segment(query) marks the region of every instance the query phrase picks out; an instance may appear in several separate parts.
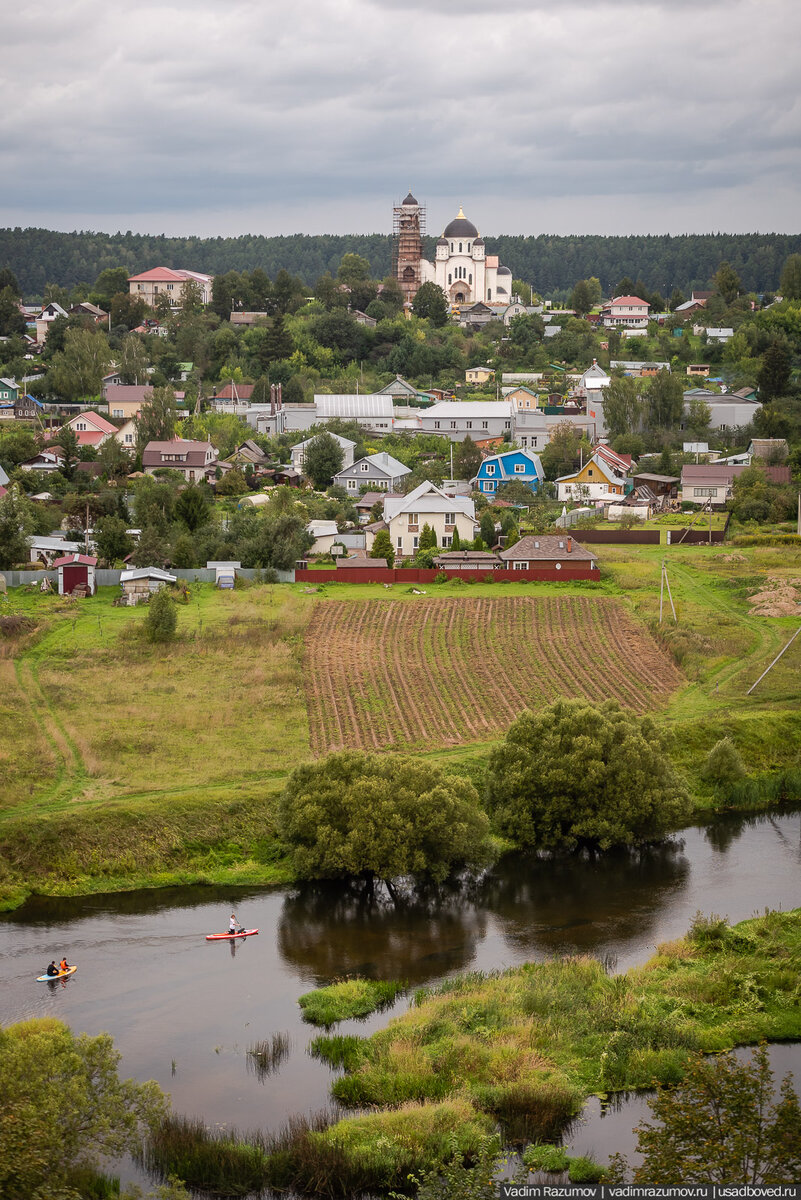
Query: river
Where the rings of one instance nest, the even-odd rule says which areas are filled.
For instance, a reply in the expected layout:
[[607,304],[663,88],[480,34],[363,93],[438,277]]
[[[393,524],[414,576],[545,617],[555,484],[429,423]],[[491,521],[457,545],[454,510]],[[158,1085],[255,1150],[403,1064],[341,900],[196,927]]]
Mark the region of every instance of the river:
[[[732,923],[772,908],[801,907],[801,813],[718,818],[708,826],[687,828],[669,844],[635,853],[619,852],[592,859],[508,856],[481,880],[467,888],[442,889],[393,904],[382,894],[370,905],[359,891],[333,885],[269,890],[193,887],[61,900],[39,898],[0,918],[0,1023],[55,1014],[77,1031],[110,1033],[123,1056],[122,1073],[156,1081],[171,1095],[176,1111],[202,1116],[211,1125],[277,1128],[289,1114],[327,1108],[331,1071],[305,1052],[314,1030],[299,1020],[298,995],[348,973],[430,984],[461,970],[491,970],[557,954],[587,953],[603,957],[619,971],[647,960],[660,942],[684,935],[697,910],[728,916]],[[630,1150],[632,1125],[641,1116],[637,1104],[601,1115],[597,1102],[590,1102],[588,1120],[571,1141],[577,1150],[593,1149],[600,1158],[613,1149]],[[289,1053],[275,1073],[261,1079],[248,1069],[248,1045],[278,1032],[289,1035]],[[206,943],[204,934],[226,929],[232,906],[243,925],[260,928],[259,936],[236,943]],[[79,966],[74,978],[54,984],[34,982],[50,960],[64,954]],[[776,1069],[801,1071],[798,1046],[774,1050]],[[389,1020],[385,1012],[362,1022],[344,1022],[336,1031],[366,1033]]]

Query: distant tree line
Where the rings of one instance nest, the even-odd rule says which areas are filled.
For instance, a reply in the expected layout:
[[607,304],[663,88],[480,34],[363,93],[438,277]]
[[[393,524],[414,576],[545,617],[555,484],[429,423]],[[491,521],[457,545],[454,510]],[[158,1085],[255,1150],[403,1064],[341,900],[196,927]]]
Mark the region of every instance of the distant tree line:
[[[283,268],[311,287],[325,273],[335,274],[344,254],[359,254],[369,262],[373,278],[383,278],[391,270],[391,237],[384,234],[260,236],[245,235],[233,238],[187,238],[118,233],[112,235],[85,231],[68,233],[20,227],[0,229],[0,266],[12,269],[26,297],[42,296],[48,283],[70,288],[94,280],[105,269],[122,267],[131,274],[156,266],[187,267],[212,274],[260,269],[273,279]],[[600,236],[503,236],[487,238],[487,251],[498,254],[517,279],[531,282],[540,294],[569,293],[579,279],[598,278],[605,293],[611,292],[620,278],[640,279],[651,289],[667,296],[675,289],[706,288],[723,259],[738,273],[745,291],[776,290],[786,258],[801,251],[801,234],[715,234],[705,235]],[[434,258],[435,239],[427,238],[424,245],[425,255]]]

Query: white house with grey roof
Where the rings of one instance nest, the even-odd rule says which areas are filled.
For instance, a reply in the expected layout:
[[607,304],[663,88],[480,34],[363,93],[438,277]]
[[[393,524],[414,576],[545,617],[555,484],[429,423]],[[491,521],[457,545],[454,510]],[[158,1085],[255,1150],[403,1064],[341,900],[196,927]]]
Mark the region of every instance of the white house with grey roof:
[[448,549],[452,545],[454,532],[458,530],[460,541],[464,542],[474,540],[476,526],[474,501],[469,497],[448,495],[431,481],[425,481],[406,496],[387,497],[384,503],[384,521],[389,531],[396,558],[411,557],[419,550],[420,536],[424,525],[428,524],[436,535],[437,546]]
[[710,408],[710,429],[732,430],[745,427],[751,423],[762,406],[759,401],[747,399],[732,393],[722,394],[699,388],[684,391],[684,415],[688,416],[690,404],[694,400],[701,400]]
[[475,441],[503,437],[507,434],[511,436],[513,406],[508,400],[497,401],[455,402],[444,401],[420,411],[420,425],[422,432],[438,434],[447,437],[452,441],[462,441],[468,435]]
[[388,492],[395,491],[402,483],[405,476],[409,474],[411,469],[401,463],[386,452],[379,452],[354,462],[351,466],[344,468],[334,476],[333,484],[344,488],[348,491],[357,495],[363,486],[371,490]]
[[[290,454],[292,466],[299,471],[304,471],[306,450],[321,434],[317,433],[313,437],[305,439],[292,447]],[[343,452],[342,471],[354,463],[354,454],[356,443],[349,439],[340,436],[329,431],[320,431],[325,432],[339,445]]]

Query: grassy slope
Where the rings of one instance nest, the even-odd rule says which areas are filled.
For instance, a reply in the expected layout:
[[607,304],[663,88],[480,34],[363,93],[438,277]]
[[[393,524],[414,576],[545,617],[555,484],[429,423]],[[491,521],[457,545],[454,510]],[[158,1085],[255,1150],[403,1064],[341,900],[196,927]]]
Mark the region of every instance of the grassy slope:
[[[0,718],[5,732],[0,749],[4,785],[0,799],[0,905],[14,906],[28,890],[75,893],[189,881],[278,882],[290,877],[272,833],[271,806],[289,770],[311,755],[303,693],[303,632],[312,604],[335,600],[382,598],[413,605],[417,598],[401,586],[339,584],[310,595],[304,585],[273,586],[219,594],[208,586],[193,589],[191,603],[179,610],[179,641],[165,649],[148,645],[135,634],[145,612],[111,607],[112,588],[82,602],[13,592],[3,608],[30,614],[40,623],[36,634],[20,645],[0,642]],[[754,547],[738,551],[742,561],[729,562],[727,547],[671,549],[668,564],[680,624],[674,628],[667,604],[661,634],[689,678],[664,711],[677,761],[689,774],[702,805],[713,800],[698,777],[699,762],[720,736],[731,735],[752,772],[798,764],[801,729],[799,673],[800,640],[748,699],[744,693],[792,633],[796,621],[748,616],[746,595],[766,573],[801,577],[801,551]],[[652,624],[658,615],[661,549],[599,547],[604,583],[446,586],[427,589],[436,596],[612,594],[623,599],[639,619]],[[426,752],[444,765],[481,785],[489,742]]]

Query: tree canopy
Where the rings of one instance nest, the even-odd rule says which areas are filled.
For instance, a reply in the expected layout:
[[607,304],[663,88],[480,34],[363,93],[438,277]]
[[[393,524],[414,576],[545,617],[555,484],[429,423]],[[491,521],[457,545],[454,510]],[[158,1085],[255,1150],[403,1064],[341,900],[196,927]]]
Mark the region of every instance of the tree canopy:
[[397,755],[374,756],[355,751],[342,751],[297,769],[290,778],[279,803],[278,824],[280,835],[290,846],[296,872],[303,878],[340,878],[350,876],[391,880],[406,876],[422,877],[442,881],[457,867],[485,865],[489,860],[488,823],[473,785],[463,777],[450,775],[429,762]]
[[303,466],[304,472],[317,490],[323,490],[332,483],[334,475],[342,469],[344,458],[343,448],[333,435],[325,430],[310,439],[304,453]]
[[97,1168],[105,1157],[119,1157],[139,1148],[143,1134],[164,1118],[169,1104],[156,1084],[120,1080],[116,1071],[120,1057],[107,1033],[94,1037],[73,1034],[65,1024],[53,1018],[26,1021],[0,1030],[0,1151],[0,1192],[6,1200],[80,1200],[80,1193],[70,1184],[76,1169]]
[[614,845],[635,844],[659,837],[679,824],[689,810],[689,796],[668,758],[664,738],[653,721],[622,709],[614,700],[597,707],[584,700],[559,700],[537,712],[526,711],[512,724],[504,742],[491,753],[488,770],[487,806],[499,831],[520,845],[547,849],[574,848],[583,844],[606,849]]
[[[676,1088],[660,1088],[648,1104],[658,1124],[643,1123],[636,1130],[642,1163],[632,1171],[635,1185],[751,1185],[764,1186],[795,1183],[801,1176],[801,1108],[789,1074],[782,1082],[778,1100],[774,1098],[773,1077],[765,1045],[754,1051],[749,1062],[739,1062],[733,1052],[709,1058],[700,1055],[691,1060],[682,1083]],[[615,1173],[620,1179],[627,1165],[622,1157],[614,1156]]]

